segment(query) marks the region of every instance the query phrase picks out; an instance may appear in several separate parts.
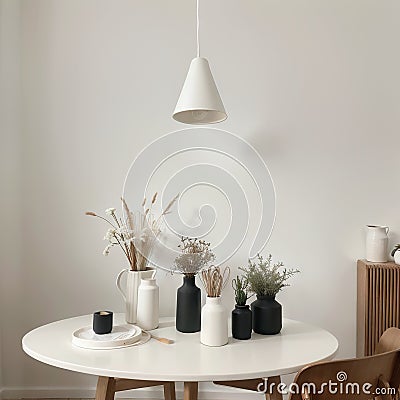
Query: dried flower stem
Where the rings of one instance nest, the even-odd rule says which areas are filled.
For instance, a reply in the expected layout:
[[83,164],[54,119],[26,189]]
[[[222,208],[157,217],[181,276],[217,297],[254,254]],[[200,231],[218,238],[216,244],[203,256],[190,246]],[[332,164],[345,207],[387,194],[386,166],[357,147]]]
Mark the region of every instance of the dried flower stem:
[[220,267],[211,266],[211,267],[202,271],[200,277],[208,297],[217,297],[221,296],[221,292],[225,287],[229,279],[230,271],[229,266],[225,267],[221,274]]
[[[145,270],[147,266],[149,256],[161,231],[161,217],[169,211],[179,195],[175,196],[157,220],[151,212],[153,204],[157,201],[157,191],[153,196],[150,204],[145,213],[138,212],[137,219],[129,208],[125,200],[121,198],[123,205],[123,210],[126,215],[124,219],[116,217],[115,208],[110,208],[106,210],[106,214],[112,217],[114,223],[107,219],[92,212],[86,212],[86,215],[96,217],[101,219],[108,223],[114,229],[109,229],[105,237],[109,243],[103,253],[105,255],[109,255],[109,249],[115,245],[119,245],[129,261],[130,269],[135,271],[140,270]],[[141,205],[146,209],[146,197]]]
[[116,229],[118,228],[107,219],[101,216],[100,216],[93,212],[86,212],[85,215],[92,216],[96,217],[103,220],[109,224],[115,229]]

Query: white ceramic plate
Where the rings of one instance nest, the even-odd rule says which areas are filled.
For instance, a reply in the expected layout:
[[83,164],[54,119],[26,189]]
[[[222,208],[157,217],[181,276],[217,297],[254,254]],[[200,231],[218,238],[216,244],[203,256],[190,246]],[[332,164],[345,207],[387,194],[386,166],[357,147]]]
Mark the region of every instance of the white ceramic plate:
[[95,334],[91,326],[84,327],[77,330],[72,334],[72,343],[79,347],[91,349],[113,349],[132,345],[141,340],[142,336],[142,330],[136,326],[128,324],[114,326],[111,333],[101,335]]
[[142,334],[140,339],[135,342],[126,344],[124,345],[120,345],[116,347],[114,346],[110,347],[106,347],[96,348],[93,350],[107,350],[118,349],[128,347],[136,346],[144,344],[150,340],[151,338],[150,334],[147,332],[142,331]]

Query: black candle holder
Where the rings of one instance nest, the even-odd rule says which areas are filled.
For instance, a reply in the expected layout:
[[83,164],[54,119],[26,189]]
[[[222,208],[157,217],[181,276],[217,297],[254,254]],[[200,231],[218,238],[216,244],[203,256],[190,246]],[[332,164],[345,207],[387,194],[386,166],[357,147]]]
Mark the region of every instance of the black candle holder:
[[109,311],[98,311],[93,314],[93,331],[97,334],[107,334],[111,332],[113,327],[113,312]]

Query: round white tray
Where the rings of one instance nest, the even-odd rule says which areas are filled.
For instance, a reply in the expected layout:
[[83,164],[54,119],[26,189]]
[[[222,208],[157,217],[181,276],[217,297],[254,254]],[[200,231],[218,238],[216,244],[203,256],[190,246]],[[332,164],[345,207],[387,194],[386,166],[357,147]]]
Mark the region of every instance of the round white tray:
[[[126,324],[114,326],[111,333],[101,335],[95,334],[91,326],[84,327],[77,330],[72,334],[72,343],[79,347],[90,349],[112,349],[130,346],[142,341],[142,330],[138,327],[133,325]],[[145,339],[145,335],[143,335],[143,339]]]

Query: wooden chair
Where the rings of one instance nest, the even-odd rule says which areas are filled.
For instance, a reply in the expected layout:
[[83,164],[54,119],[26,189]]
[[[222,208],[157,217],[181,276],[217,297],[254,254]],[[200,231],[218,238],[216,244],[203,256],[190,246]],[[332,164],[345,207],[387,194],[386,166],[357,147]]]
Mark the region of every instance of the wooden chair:
[[376,348],[375,354],[379,354],[391,351],[400,349],[400,329],[394,327],[390,327],[392,328],[389,328],[384,332],[380,338]]
[[[398,392],[400,381],[400,350],[392,351],[367,357],[318,363],[303,368],[297,375],[292,388],[295,392],[290,394],[289,400],[366,400],[372,399],[378,396],[383,400],[391,400],[398,397]],[[381,394],[382,388],[395,391],[394,395],[388,394]],[[329,382],[336,384],[337,392],[335,393],[329,389]]]
[[[388,360],[385,358],[375,358],[372,356],[364,358],[339,361],[335,361],[317,364],[306,367],[297,375],[296,379],[303,379],[308,374],[318,373],[318,368],[321,368],[324,379],[335,381],[339,372],[350,373],[350,369],[354,368],[359,369],[360,374],[352,378],[353,375],[348,377],[347,383],[356,383],[355,378],[364,379],[364,383],[368,383],[364,376],[363,367],[369,370],[370,366],[376,364],[377,369],[372,369],[371,376],[376,375],[374,379],[369,383],[377,385],[380,374],[378,369]],[[250,390],[257,392],[260,383],[265,383],[273,389],[268,391],[265,397],[269,400],[282,400],[282,395],[277,389],[281,382],[280,376],[275,376],[270,378],[266,381],[262,379],[251,379],[239,381],[213,382],[218,385]],[[396,328],[388,328],[382,335],[376,349],[376,354],[380,354],[390,352],[400,349],[400,329]],[[384,374],[379,384],[383,385],[388,382],[392,375],[388,378]],[[359,400],[366,398],[374,398],[374,396],[364,397],[357,396],[351,396]],[[398,378],[393,377],[396,389],[399,387]],[[290,400],[301,400],[299,396],[292,395]],[[309,400],[310,396],[303,394],[302,400]],[[395,375],[400,375],[400,365],[397,363],[398,370]],[[391,355],[388,359],[393,361],[397,356]],[[329,394],[320,398],[330,398]],[[381,400],[385,400],[385,396],[380,396]],[[304,370],[304,375],[302,378],[301,374]],[[340,400],[342,400],[340,396],[336,396]],[[332,378],[325,378],[332,375]],[[315,378],[306,378],[310,380]],[[357,360],[365,360],[359,362]]]

